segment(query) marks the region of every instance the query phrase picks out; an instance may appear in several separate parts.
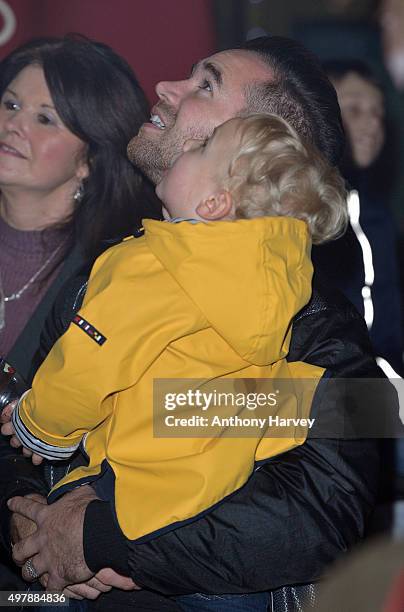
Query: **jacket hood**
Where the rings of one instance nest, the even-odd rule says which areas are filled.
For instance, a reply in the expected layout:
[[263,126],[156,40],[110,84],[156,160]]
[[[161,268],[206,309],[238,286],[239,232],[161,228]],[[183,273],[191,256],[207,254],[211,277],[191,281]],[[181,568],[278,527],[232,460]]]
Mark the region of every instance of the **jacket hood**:
[[246,362],[256,365],[271,364],[288,353],[292,317],[308,302],[311,295],[312,266],[310,258],[311,244],[306,224],[302,221],[286,217],[261,217],[256,219],[191,224],[187,222],[172,223],[150,220],[144,221],[146,244],[162,265],[204,315],[210,324]]

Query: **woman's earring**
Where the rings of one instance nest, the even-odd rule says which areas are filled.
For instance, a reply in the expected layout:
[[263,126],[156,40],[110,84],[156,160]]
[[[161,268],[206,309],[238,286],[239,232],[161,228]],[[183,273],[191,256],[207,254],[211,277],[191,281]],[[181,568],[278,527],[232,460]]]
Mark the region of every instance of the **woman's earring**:
[[84,193],[83,185],[81,181],[78,185],[76,190],[73,196],[74,201],[77,203],[78,203],[82,200]]

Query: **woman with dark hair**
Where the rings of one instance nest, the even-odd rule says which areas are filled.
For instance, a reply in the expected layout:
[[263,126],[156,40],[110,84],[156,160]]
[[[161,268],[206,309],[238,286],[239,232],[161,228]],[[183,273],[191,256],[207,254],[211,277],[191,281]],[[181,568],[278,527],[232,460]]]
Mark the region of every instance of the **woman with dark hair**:
[[395,156],[391,146],[388,127],[385,118],[385,107],[383,91],[372,69],[360,60],[332,60],[324,65],[326,73],[336,88],[347,138],[347,146],[340,168],[351,190],[349,205],[351,223],[347,233],[341,239],[323,246],[313,248],[313,261],[329,280],[349,298],[365,318],[376,355],[382,368],[390,376],[404,371],[402,358],[403,346],[400,290],[396,246],[396,234],[392,217],[388,207],[389,196],[395,177]]
[[32,41],[12,52],[0,65],[0,267],[2,288],[0,296],[0,353],[25,377],[29,378],[32,357],[37,348],[42,325],[63,282],[86,261],[90,263],[115,239],[119,239],[133,231],[143,215],[136,202],[147,205],[141,177],[126,158],[127,143],[147,117],[148,109],[146,99],[129,65],[106,45],[78,36],[68,36],[64,38],[45,38]]

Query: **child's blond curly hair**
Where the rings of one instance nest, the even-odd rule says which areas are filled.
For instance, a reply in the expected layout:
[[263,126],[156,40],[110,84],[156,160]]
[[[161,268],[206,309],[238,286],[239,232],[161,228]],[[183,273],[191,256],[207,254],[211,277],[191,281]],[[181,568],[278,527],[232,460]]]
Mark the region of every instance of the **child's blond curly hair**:
[[241,146],[230,162],[229,173],[225,187],[233,194],[236,218],[249,218],[261,216],[289,216],[304,220],[307,224],[315,245],[337,237],[345,231],[348,218],[344,181],[336,168],[332,167],[312,145],[302,141],[293,128],[283,119],[274,115],[252,115],[241,118]]

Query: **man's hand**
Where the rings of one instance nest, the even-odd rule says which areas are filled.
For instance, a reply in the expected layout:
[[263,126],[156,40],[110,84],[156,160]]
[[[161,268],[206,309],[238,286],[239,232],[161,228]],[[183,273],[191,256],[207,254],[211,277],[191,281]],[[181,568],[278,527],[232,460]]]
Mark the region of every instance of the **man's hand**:
[[[13,546],[13,559],[20,566],[24,565],[27,560],[31,559],[33,568],[38,575],[48,574],[46,581],[47,590],[63,590],[66,586],[87,581],[94,575],[85,562],[83,550],[83,526],[85,510],[89,502],[98,497],[90,486],[86,485],[77,488],[65,495],[53,504],[46,506],[34,500],[18,497],[10,499],[8,503],[9,508],[36,523],[38,529],[28,537]],[[23,567],[22,575],[25,580],[33,580]]]
[[98,598],[101,593],[110,591],[112,588],[111,586],[107,586],[102,583],[94,577],[87,582],[75,585],[71,585],[63,590],[63,593],[68,597],[72,599],[82,600],[87,599],[94,600]]
[[97,573],[91,580],[81,584],[75,585],[71,585],[64,590],[64,593],[68,596],[74,599],[96,599],[101,593],[106,592],[112,589],[112,587],[127,591],[136,590],[142,588],[135,584],[131,578],[119,574],[110,568],[104,568]]
[[[35,522],[17,513],[13,513],[10,520],[10,533],[12,545],[16,543],[23,539],[27,538],[35,532],[37,528]],[[25,496],[25,498],[31,499],[43,504],[47,505],[46,498],[36,493],[32,493]]]

